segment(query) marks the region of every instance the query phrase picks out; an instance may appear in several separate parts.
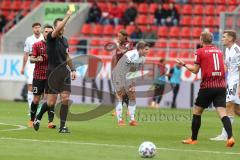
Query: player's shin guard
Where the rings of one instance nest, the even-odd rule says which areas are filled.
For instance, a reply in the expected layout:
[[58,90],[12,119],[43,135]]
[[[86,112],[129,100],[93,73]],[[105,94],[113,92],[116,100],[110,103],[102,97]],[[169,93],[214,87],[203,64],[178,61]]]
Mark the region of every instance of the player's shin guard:
[[31,121],[34,121],[37,110],[38,106],[38,104],[34,104],[32,101],[31,106],[31,112],[30,113],[31,117]]
[[221,120],[222,120],[223,125],[227,133],[228,137],[228,139],[232,137],[232,127],[231,122],[228,116],[224,116]]
[[29,112],[31,112],[31,106],[33,99],[33,92],[29,91],[28,92],[27,97],[29,108]]
[[129,103],[128,109],[130,116],[131,121],[134,120],[135,120],[135,115],[136,105],[136,101],[132,100],[130,100]]
[[40,111],[36,117],[37,120],[41,120],[44,113],[48,110],[48,106],[46,102],[42,105],[42,106],[40,110]]
[[68,109],[68,105],[66,105],[62,104],[60,110],[60,128],[64,128],[65,127],[66,119],[67,121]]
[[53,106],[49,106],[48,109],[48,117],[49,123],[52,122],[53,122],[54,116],[54,112],[55,114],[54,109],[54,104]]
[[121,101],[117,101],[116,104],[116,113],[118,121],[121,121],[122,119],[122,106],[123,108],[122,103]]
[[192,135],[191,139],[193,140],[197,140],[198,133],[201,125],[201,115],[197,115],[193,114],[192,125],[191,130],[192,128]]

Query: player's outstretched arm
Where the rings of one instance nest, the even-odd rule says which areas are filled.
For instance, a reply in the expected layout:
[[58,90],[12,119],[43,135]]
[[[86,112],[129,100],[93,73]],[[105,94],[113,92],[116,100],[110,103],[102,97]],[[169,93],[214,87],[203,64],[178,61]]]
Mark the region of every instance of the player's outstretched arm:
[[63,20],[55,29],[52,33],[52,37],[54,38],[58,36],[59,32],[64,28],[67,22],[70,18],[71,14],[72,16],[72,11],[70,10],[68,10],[66,14],[66,15]]
[[187,64],[183,61],[182,60],[177,58],[176,61],[179,65],[183,66],[193,73],[197,74],[198,73],[200,68],[199,65],[195,64],[194,65],[188,64]]

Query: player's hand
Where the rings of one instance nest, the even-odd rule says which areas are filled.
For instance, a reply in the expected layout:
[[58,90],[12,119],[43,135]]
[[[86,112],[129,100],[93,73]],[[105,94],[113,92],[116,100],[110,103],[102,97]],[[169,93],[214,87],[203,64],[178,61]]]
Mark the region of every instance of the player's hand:
[[38,56],[37,59],[38,62],[42,62],[43,61],[43,57],[42,56]]
[[76,71],[72,71],[71,74],[71,79],[74,80],[77,78]]
[[24,68],[21,68],[20,72],[23,76],[24,74]]
[[177,58],[176,61],[179,65],[183,66],[185,64],[184,61],[180,60],[182,59]]

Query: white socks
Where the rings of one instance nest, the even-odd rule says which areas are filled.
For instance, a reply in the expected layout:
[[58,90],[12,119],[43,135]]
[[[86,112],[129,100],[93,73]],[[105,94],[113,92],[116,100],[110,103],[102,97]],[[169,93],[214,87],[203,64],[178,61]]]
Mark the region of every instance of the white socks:
[[28,92],[27,98],[29,107],[29,114],[31,111],[31,104],[33,100],[33,92],[29,91]]
[[117,101],[116,104],[116,113],[118,121],[121,121],[122,119],[122,102],[121,101]]
[[135,114],[136,106],[136,102],[134,101],[130,101],[129,104],[128,109],[130,116],[131,121],[134,120],[135,120]]
[[[221,135],[225,137],[228,137],[226,130],[223,128],[222,127],[222,131]],[[232,125],[234,121],[234,116],[228,116],[231,122]]]

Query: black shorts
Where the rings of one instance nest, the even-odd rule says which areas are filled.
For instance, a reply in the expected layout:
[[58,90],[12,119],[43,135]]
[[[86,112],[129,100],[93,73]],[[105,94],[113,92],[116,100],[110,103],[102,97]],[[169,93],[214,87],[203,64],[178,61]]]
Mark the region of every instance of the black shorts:
[[215,108],[216,107],[226,107],[226,88],[210,88],[208,89],[200,89],[198,93],[198,96],[196,100],[195,105],[203,108],[207,108],[212,102]]
[[32,83],[33,87],[33,95],[41,95],[45,92],[44,91],[47,87],[47,80],[45,79],[46,80],[37,79],[33,79],[33,85]]
[[62,68],[55,69],[51,69],[47,71],[48,82],[46,83],[48,84],[46,89],[46,93],[51,94],[58,94],[64,91],[72,92],[71,91],[71,81],[70,72],[66,67],[62,67]]

